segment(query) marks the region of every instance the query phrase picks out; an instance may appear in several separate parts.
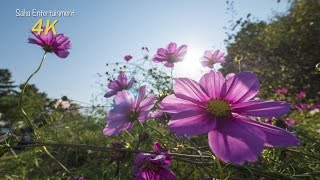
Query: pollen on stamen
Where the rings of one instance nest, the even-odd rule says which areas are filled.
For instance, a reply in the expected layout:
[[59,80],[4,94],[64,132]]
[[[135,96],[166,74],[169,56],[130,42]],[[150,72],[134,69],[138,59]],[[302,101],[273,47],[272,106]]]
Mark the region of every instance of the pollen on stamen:
[[231,109],[230,104],[223,100],[219,100],[215,99],[216,100],[211,100],[207,103],[206,110],[209,113],[217,117],[227,117],[231,116]]

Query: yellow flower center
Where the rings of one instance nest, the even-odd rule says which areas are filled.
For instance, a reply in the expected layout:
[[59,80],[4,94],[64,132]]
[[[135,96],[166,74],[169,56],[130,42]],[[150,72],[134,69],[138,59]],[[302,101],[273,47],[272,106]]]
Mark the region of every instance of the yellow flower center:
[[223,100],[218,100],[214,99],[216,100],[210,100],[207,105],[206,107],[206,111],[213,115],[217,117],[230,117],[231,115],[231,109],[230,104]]

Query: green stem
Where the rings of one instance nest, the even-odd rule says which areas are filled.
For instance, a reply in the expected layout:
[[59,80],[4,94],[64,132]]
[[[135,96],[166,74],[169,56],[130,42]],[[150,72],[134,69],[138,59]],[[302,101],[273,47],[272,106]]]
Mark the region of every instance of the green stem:
[[215,160],[217,164],[219,172],[220,178],[222,180],[224,179],[223,171],[220,161],[218,157],[215,157]]
[[173,80],[174,82],[173,75],[173,67],[171,67],[171,87],[173,92],[173,82],[174,84]]
[[[37,68],[28,78],[24,84],[22,90],[20,94],[20,99],[19,104],[20,110],[23,115],[28,122],[32,129],[33,129],[33,134],[34,132],[35,139],[39,141],[39,139],[38,134],[36,130],[36,126],[34,125],[26,112],[23,108],[23,97],[27,88],[28,84],[31,79],[41,68],[45,59],[47,52],[45,52],[42,57],[41,61]],[[42,148],[50,158],[51,158],[55,161],[68,173],[74,178],[73,174],[58,160],[47,150],[46,146],[42,146]]]
[[24,95],[29,82],[34,75],[40,70],[42,66],[47,53],[48,52],[45,52],[38,67],[28,78],[24,84],[22,90],[20,94],[20,100],[19,102],[20,110],[25,118],[26,118],[29,124],[32,128],[34,132],[36,139],[38,140],[36,129],[34,125],[29,117],[23,108],[23,97]]

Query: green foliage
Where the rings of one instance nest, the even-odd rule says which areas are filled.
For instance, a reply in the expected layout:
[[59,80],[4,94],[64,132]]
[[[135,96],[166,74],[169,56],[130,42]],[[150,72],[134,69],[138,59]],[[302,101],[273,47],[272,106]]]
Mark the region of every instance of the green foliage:
[[320,80],[320,74],[315,69],[316,64],[319,62],[320,50],[320,3],[316,0],[307,0],[303,1],[294,1],[287,14],[283,16],[279,16],[271,23],[260,22],[248,23],[234,36],[234,41],[229,43],[227,49],[228,51],[227,62],[223,69],[224,72],[234,72],[238,71],[238,64],[233,61],[236,57],[241,58],[241,71],[253,71],[258,74],[262,84],[262,95],[266,96],[279,87],[284,87],[295,92],[303,90],[307,91],[307,96],[311,98],[316,98],[319,94]]

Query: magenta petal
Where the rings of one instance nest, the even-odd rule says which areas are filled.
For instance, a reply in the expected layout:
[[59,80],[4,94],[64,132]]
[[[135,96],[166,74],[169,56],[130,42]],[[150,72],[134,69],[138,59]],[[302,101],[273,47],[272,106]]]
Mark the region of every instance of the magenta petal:
[[114,81],[110,82],[109,82],[107,86],[108,88],[114,90],[118,89],[118,84]]
[[200,110],[205,108],[204,105],[198,105],[192,102],[193,101],[188,101],[177,97],[173,94],[164,98],[160,104],[161,109],[165,112],[170,113],[177,113],[182,111],[182,109],[185,110]]
[[187,46],[186,45],[182,45],[176,50],[175,55],[181,57],[185,56],[185,55],[187,51]]
[[232,103],[243,102],[251,99],[257,95],[259,91],[260,84],[258,78],[254,74],[247,72],[241,72],[228,79],[227,80],[224,85],[223,89],[227,90],[226,91],[226,94],[222,96],[227,100]]
[[133,77],[128,83],[126,89],[130,89],[134,84],[135,83],[135,79]]
[[159,169],[158,173],[160,174],[160,178],[162,178],[159,180],[176,180],[176,178],[174,174],[171,170],[164,168],[160,168],[162,169]]
[[204,104],[201,102],[206,102],[210,99],[202,89],[199,84],[195,81],[187,78],[177,78],[173,87],[175,94],[178,97],[183,97],[183,99],[190,100],[191,102],[195,102],[194,101],[200,102],[200,104]]
[[225,80],[221,73],[220,72],[216,72],[212,70],[204,75],[203,75],[199,82],[204,91],[211,99],[215,99],[220,97],[220,93]]
[[118,80],[121,85],[125,86],[127,83],[127,77],[123,71],[120,71],[118,76]]
[[150,95],[149,97],[144,99],[140,104],[139,110],[140,109],[142,111],[150,111],[152,107],[153,107],[157,100],[156,96],[154,95]]
[[58,57],[62,58],[66,58],[69,54],[69,52],[65,50],[57,50],[59,51],[54,51],[54,52]]
[[[49,30],[47,34],[45,34],[45,30],[44,30],[40,33],[39,38],[41,39],[48,45],[52,45],[53,39],[54,41],[54,36],[52,30]],[[45,29],[44,27],[43,29]]]
[[134,123],[128,122],[125,123],[118,126],[114,127],[108,125],[104,128],[103,133],[106,136],[113,136],[117,135],[123,131],[128,130],[130,130],[132,128],[133,124]]
[[263,123],[251,120],[245,117],[238,117],[240,118],[244,121],[245,121],[258,128],[265,133],[266,139],[266,141],[264,145],[269,147],[282,146],[280,147],[294,146],[298,146],[299,144],[299,142],[295,136],[291,133],[285,130],[278,127],[273,126],[266,123]]
[[169,68],[174,67],[174,63],[167,62],[163,65],[166,67],[171,67]]
[[144,100],[146,93],[146,86],[141,86],[139,89],[137,98],[135,99],[135,103],[134,107],[137,108],[139,107],[141,102]]
[[42,41],[38,39],[28,38],[28,42],[32,44],[36,44],[40,46],[44,46],[45,45]]
[[176,50],[177,48],[177,44],[172,42],[168,44],[167,47],[167,51],[169,54],[173,54]]
[[124,91],[119,91],[116,96],[115,99],[115,103],[118,104],[124,103],[127,104],[133,104],[133,98],[132,94],[128,91],[126,90],[122,90]]
[[257,161],[257,157],[261,152],[263,150],[263,146],[265,142],[265,136],[263,132],[258,128],[254,126],[250,126],[248,123],[244,123],[241,120],[234,118],[235,119],[223,120],[223,123],[218,124],[217,129],[213,130],[208,133],[208,139],[209,145],[214,154],[218,157],[225,162],[230,162],[238,164],[242,164],[246,161],[252,162]]
[[244,102],[233,104],[232,107],[232,112],[237,113],[243,115],[253,116],[260,117],[273,117],[278,116],[289,113],[290,111],[290,104],[282,102],[270,101],[261,101],[255,100],[253,101]]
[[183,111],[180,113],[174,114],[171,116],[171,120],[169,121],[168,125],[171,131],[175,132],[178,135],[198,135],[202,134],[207,133],[215,128],[216,124],[216,120],[212,117],[208,117],[208,116],[204,110],[202,111]]
[[110,91],[106,93],[105,93],[104,97],[108,98],[112,96],[117,94],[117,91]]
[[153,171],[146,168],[144,168],[135,179],[136,180],[176,180],[176,178],[172,171],[169,170],[165,168],[162,168],[157,171]]

